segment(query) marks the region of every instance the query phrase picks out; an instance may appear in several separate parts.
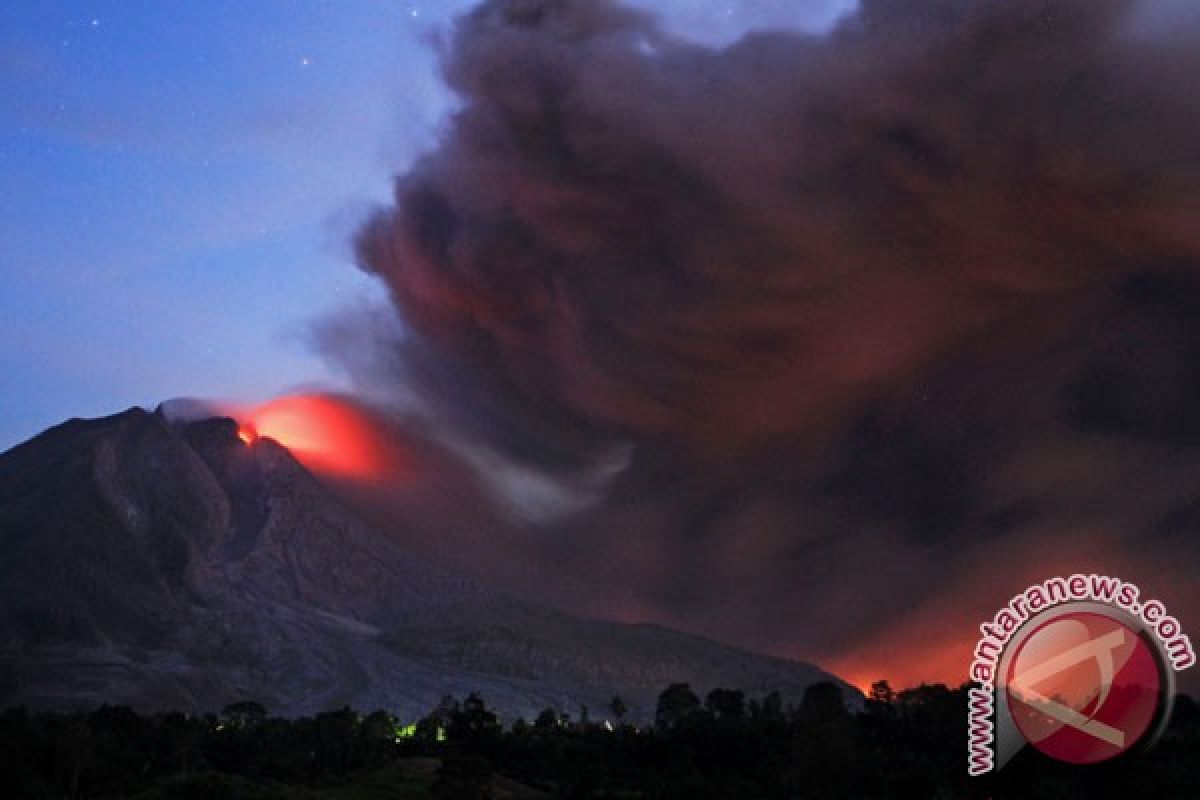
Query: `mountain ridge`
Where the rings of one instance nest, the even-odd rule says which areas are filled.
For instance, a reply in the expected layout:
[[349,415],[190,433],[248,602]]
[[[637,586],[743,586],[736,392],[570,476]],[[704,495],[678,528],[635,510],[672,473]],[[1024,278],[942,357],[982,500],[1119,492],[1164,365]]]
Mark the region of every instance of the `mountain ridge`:
[[243,698],[263,702],[275,713],[294,715],[343,706],[391,709],[408,718],[425,713],[444,695],[477,691],[505,717],[528,716],[547,706],[574,712],[582,705],[600,709],[614,693],[623,696],[635,720],[652,716],[654,696],[669,682],[688,681],[700,692],[721,685],[760,694],[774,689],[794,698],[815,681],[834,678],[809,664],[758,654],[666,628],[575,617],[489,588],[406,554],[396,538],[372,528],[332,494],[281,445],[265,437],[246,445],[229,418],[170,421],[164,413],[135,408],[102,419],[69,419],[0,455],[0,641],[0,703],[65,709],[119,701],[146,710],[171,707],[204,712]]

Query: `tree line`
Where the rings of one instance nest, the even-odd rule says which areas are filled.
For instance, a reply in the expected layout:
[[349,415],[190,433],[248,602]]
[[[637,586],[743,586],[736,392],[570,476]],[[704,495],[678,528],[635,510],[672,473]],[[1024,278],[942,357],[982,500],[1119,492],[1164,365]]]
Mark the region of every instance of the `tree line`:
[[446,699],[415,724],[381,710],[365,714],[347,708],[298,719],[271,717],[263,706],[251,701],[229,705],[220,714],[190,715],[178,712],[141,715],[126,707],[108,705],[87,713],[32,713],[19,707],[0,713],[0,791],[12,798],[288,798],[426,797],[465,800],[503,796],[586,798],[937,798],[1198,797],[1200,793],[1200,712],[1192,698],[1180,696],[1169,729],[1155,748],[1091,767],[1075,767],[1051,761],[1028,747],[997,775],[969,779],[966,773],[966,687],[924,686],[896,692],[881,680],[864,701],[845,697],[834,683],[809,686],[799,703],[787,705],[777,693],[751,699],[738,690],[715,689],[700,698],[687,684],[672,684],[659,695],[654,722],[640,727],[625,721],[625,703],[615,696],[607,709],[619,722],[593,722],[586,707],[572,715],[555,709],[504,726],[479,695]]

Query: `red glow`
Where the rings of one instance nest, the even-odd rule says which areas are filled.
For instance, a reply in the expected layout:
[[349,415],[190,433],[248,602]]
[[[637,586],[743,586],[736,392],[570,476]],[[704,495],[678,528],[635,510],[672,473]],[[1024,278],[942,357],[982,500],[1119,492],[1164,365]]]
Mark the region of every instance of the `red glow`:
[[819,659],[823,666],[867,694],[875,681],[886,679],[894,690],[910,688],[926,683],[943,683],[951,687],[957,687],[966,681],[974,643],[969,633],[956,639],[937,639],[907,646],[901,641],[874,642],[839,657]]
[[295,395],[278,398],[253,409],[242,421],[239,436],[249,444],[259,437],[267,437],[284,446],[306,466],[315,471],[356,478],[367,478],[376,476],[386,469],[397,466],[381,442],[381,437],[367,414],[349,403],[322,395]]

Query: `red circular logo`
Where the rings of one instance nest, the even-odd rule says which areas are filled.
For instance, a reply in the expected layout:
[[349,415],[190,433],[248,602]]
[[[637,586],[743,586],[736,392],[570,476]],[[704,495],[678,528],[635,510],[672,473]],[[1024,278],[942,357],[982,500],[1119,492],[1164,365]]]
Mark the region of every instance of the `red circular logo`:
[[1026,740],[1048,756],[1070,763],[1091,764],[1118,756],[1140,742],[1156,719],[1162,702],[1163,688],[1159,658],[1152,646],[1137,632],[1119,620],[1099,612],[1062,611],[1036,627],[1015,652],[1006,675],[1008,703],[1012,718]]

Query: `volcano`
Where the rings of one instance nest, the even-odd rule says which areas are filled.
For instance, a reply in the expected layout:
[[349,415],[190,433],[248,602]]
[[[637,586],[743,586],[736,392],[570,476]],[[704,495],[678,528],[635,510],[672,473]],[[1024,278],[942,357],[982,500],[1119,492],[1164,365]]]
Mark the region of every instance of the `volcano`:
[[285,448],[267,436],[248,438],[233,419],[216,417],[185,421],[136,408],[103,419],[71,419],[0,455],[0,704],[67,710],[117,702],[141,709],[215,710],[233,701],[254,699],[278,715],[299,715],[347,705],[364,710],[386,708],[408,719],[427,712],[444,696],[479,692],[504,718],[531,717],[547,706],[575,713],[582,704],[601,710],[616,693],[628,703],[632,719],[649,717],[658,691],[671,682],[685,681],[701,692],[720,685],[758,695],[774,689],[793,699],[815,681],[837,679],[809,664],[760,655],[653,625],[634,625],[576,617],[480,585],[405,552],[398,538],[363,521]]

